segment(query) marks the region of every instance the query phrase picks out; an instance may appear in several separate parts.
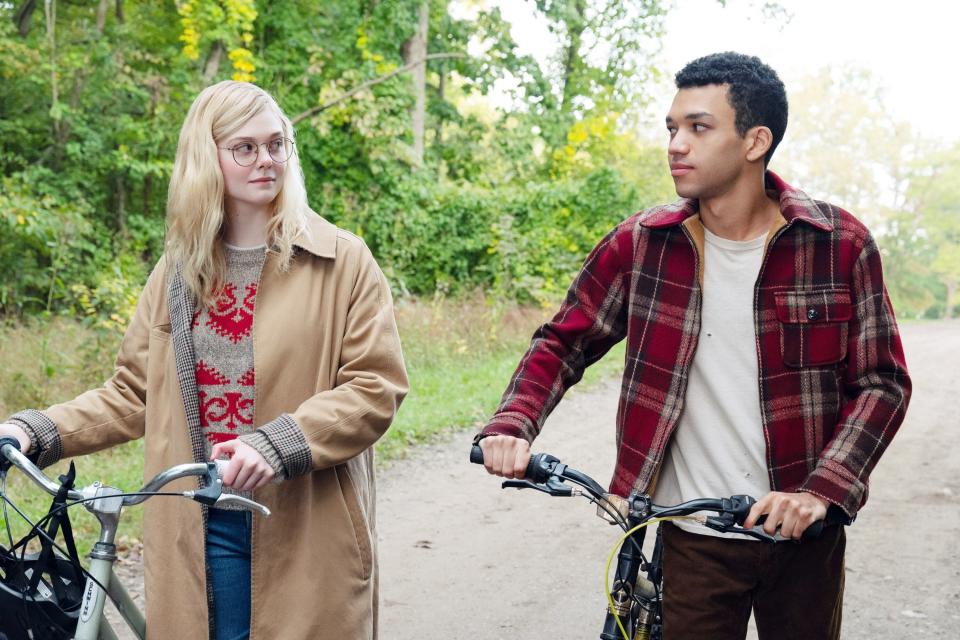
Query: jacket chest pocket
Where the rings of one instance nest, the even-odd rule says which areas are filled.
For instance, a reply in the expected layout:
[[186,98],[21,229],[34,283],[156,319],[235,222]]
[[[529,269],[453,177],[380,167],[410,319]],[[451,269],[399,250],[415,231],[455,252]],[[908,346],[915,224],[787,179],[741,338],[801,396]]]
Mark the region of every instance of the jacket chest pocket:
[[835,364],[843,360],[847,354],[848,324],[851,317],[851,300],[848,287],[819,290],[791,290],[775,292],[776,313],[780,334],[780,346],[784,364],[790,367],[805,367]]

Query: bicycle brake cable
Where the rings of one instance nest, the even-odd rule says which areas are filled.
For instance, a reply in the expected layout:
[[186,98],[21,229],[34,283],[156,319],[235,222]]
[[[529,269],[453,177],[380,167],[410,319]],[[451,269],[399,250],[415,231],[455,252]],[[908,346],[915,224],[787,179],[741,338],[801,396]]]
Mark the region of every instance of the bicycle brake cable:
[[678,520],[688,520],[693,518],[689,516],[669,516],[652,518],[630,529],[620,537],[614,545],[609,555],[605,566],[604,577],[604,591],[610,611],[614,613],[614,617],[618,627],[625,640],[630,640],[629,636],[620,620],[620,616],[616,615],[616,606],[610,594],[609,578],[610,568],[613,559],[619,549],[625,540],[641,529],[655,523]]
[[[54,539],[49,537],[43,527],[50,518],[61,511],[86,502],[102,499],[102,496],[81,499],[66,503],[50,511],[35,523],[25,514],[6,496],[4,491],[1,496],[5,512],[8,503],[31,528],[24,540],[34,536],[42,536],[58,551],[64,555],[68,554]],[[109,497],[122,497],[140,495],[184,497],[181,493],[167,492],[132,492],[114,495]],[[81,567],[84,576],[93,581],[104,593],[108,593],[108,589],[85,568]],[[20,562],[25,562],[26,544],[21,547]],[[14,552],[14,543],[11,536],[11,552]],[[7,520],[8,528],[10,522]]]

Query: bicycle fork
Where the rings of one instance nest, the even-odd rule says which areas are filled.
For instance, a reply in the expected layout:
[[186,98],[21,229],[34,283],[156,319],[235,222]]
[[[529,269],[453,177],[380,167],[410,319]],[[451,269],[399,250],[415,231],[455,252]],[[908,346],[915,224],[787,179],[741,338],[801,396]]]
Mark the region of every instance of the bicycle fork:
[[[600,640],[623,640],[623,636],[617,621],[622,625],[631,640],[650,640],[656,621],[656,591],[652,583],[638,575],[642,562],[641,552],[645,535],[645,529],[641,529],[624,541],[619,551],[614,583],[610,595],[614,605],[612,609],[608,606],[604,627],[600,636]],[[636,522],[631,522],[630,527],[635,526]]]

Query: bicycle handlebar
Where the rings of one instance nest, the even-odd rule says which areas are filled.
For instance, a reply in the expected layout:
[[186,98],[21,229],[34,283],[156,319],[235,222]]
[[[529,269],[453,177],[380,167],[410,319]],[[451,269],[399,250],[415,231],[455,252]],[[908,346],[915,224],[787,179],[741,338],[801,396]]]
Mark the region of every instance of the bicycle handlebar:
[[[223,460],[215,460],[213,470],[208,463],[191,463],[176,465],[160,472],[139,490],[123,497],[122,506],[136,505],[143,502],[169,483],[180,478],[208,476],[215,481],[215,486],[193,491],[179,492],[182,496],[210,505],[236,504],[250,510],[255,510],[266,516],[270,516],[270,510],[265,506],[241,496],[221,493],[221,481],[227,462]],[[40,487],[52,496],[57,496],[61,486],[52,480],[20,451],[19,441],[11,437],[1,437],[0,442],[0,468],[4,471],[11,466],[15,466]],[[79,490],[73,488],[67,492],[67,500],[82,501],[96,497],[101,485],[92,485]]]
[[[766,515],[761,516],[752,530],[740,529],[756,500],[751,496],[735,495],[728,498],[715,499],[709,498],[698,499],[672,506],[660,506],[649,502],[649,497],[643,496],[648,517],[661,517],[690,515],[702,511],[713,511],[720,515],[706,519],[705,525],[716,530],[744,533],[770,541],[780,540],[756,530],[768,519]],[[570,488],[563,485],[562,480],[570,480],[584,488],[597,500],[607,500],[608,495],[600,485],[588,475],[567,466],[550,454],[541,453],[532,455],[523,480],[506,480],[502,487],[534,488],[556,496],[572,496]],[[821,535],[825,526],[842,523],[828,519],[813,522],[801,536],[803,540],[815,539]],[[478,444],[473,444],[470,454],[470,462],[477,464],[484,464],[483,452]]]
[[[1,437],[0,442],[0,470],[4,471],[11,466],[15,466],[19,469],[39,486],[52,496],[56,496],[61,486],[48,477],[25,456],[21,453],[19,441],[11,437]],[[74,500],[80,500],[85,498],[79,491],[72,489],[67,492],[67,499]]]

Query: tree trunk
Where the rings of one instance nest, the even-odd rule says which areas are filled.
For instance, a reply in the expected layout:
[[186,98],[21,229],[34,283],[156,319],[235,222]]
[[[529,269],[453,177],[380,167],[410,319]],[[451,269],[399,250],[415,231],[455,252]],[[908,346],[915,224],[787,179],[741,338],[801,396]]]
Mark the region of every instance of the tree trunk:
[[118,24],[124,24],[125,21],[123,9],[123,4],[122,0],[116,0],[115,7],[115,11],[116,19]]
[[[410,113],[413,138],[412,154],[415,162],[418,166],[423,164],[426,102],[426,63],[416,66],[412,71],[415,97],[415,103]],[[419,8],[418,30],[403,44],[402,53],[405,64],[410,64],[415,61],[425,59],[427,52],[427,38],[429,19],[429,2],[422,2]]]
[[36,0],[25,0],[16,12],[13,18],[14,25],[17,25],[19,36],[26,37],[30,30],[32,19],[36,6]]
[[145,218],[149,218],[151,211],[151,202],[153,187],[153,173],[148,173],[144,176],[143,195],[143,214]]
[[122,175],[117,174],[115,179],[116,193],[116,222],[118,231],[122,233],[126,230],[126,213],[125,209],[126,203],[126,186]]
[[946,289],[946,296],[944,318],[948,319],[952,319],[953,308],[955,304],[958,285],[957,281],[951,280],[945,281]]
[[568,34],[568,47],[564,58],[563,89],[561,111],[567,113],[571,112],[573,99],[576,95],[576,87],[574,83],[574,78],[581,65],[581,57],[580,50],[582,43],[582,36],[586,26],[586,5],[585,0],[579,0],[574,4],[575,17],[570,18],[566,23]]
[[100,0],[97,10],[96,19],[96,29],[98,34],[102,35],[105,27],[106,16],[109,4],[109,0]]
[[213,45],[206,62],[203,74],[203,80],[208,84],[214,79],[219,71],[219,68],[224,51],[224,47],[221,41],[217,40]]
[[54,142],[55,140],[54,167],[58,168],[62,165],[63,147],[62,111],[59,105],[59,90],[57,78],[56,53],[56,35],[55,31],[56,17],[56,0],[45,0],[44,9],[48,42],[50,53],[51,75],[51,106],[56,112],[53,118]]
[[[443,103],[445,99],[445,71],[443,67],[445,65],[441,65],[438,82],[437,92],[440,103]],[[443,139],[443,131],[444,117],[438,117],[437,119],[434,146],[438,148],[442,145]]]

